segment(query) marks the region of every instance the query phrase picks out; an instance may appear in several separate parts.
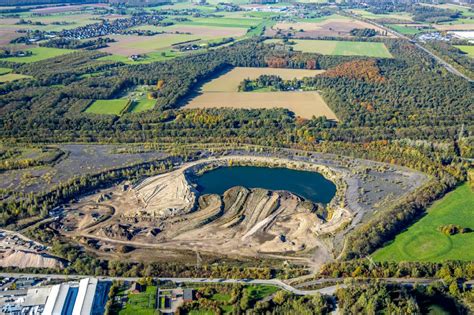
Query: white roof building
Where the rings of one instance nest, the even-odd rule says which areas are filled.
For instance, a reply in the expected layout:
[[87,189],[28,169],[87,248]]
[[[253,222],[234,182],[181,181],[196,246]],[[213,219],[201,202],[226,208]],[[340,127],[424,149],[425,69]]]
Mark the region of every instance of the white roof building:
[[98,280],[94,278],[86,278],[81,280],[79,286],[79,290],[73,310],[71,315],[90,315],[92,312],[92,308],[94,300],[95,293],[97,288]]

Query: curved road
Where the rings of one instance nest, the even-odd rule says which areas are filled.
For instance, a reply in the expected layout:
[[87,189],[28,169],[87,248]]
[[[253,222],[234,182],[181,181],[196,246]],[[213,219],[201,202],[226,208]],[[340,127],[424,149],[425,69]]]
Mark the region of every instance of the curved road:
[[[333,295],[338,288],[343,288],[348,286],[342,283],[335,285],[331,284],[323,288],[312,290],[304,290],[296,288],[311,285],[323,284],[329,282],[342,282],[346,279],[352,278],[323,278],[305,282],[294,287],[278,279],[232,279],[210,278],[191,278],[169,277],[154,277],[154,279],[162,281],[171,281],[177,283],[206,283],[229,284],[238,284],[272,285],[297,295],[313,295],[318,294],[329,295]],[[31,278],[44,278],[68,280],[78,279],[96,276],[78,275],[48,274],[9,273],[0,273],[0,277]],[[378,280],[388,283],[393,283],[409,285],[422,284],[426,285],[434,282],[441,281],[440,279],[428,278],[378,278]],[[141,277],[96,277],[101,280],[134,281],[138,281]],[[469,286],[474,285],[474,279],[464,283]],[[355,279],[362,281],[370,279]]]
[[350,13],[345,12],[352,17],[356,19],[360,20],[378,27],[390,33],[399,38],[405,39],[414,44],[414,45],[428,54],[435,60],[446,68],[449,72],[462,78],[472,83],[474,80],[473,80],[460,72],[450,64],[430,51],[414,40],[402,34],[384,26],[371,20],[365,19]]

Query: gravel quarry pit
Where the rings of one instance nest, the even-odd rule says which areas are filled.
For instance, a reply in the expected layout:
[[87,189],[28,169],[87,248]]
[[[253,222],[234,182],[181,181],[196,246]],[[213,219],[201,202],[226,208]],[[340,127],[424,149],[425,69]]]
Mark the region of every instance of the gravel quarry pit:
[[[336,258],[343,248],[345,236],[355,227],[385,206],[392,204],[424,183],[428,179],[425,175],[408,169],[386,164],[316,153],[304,154],[300,152],[284,150],[273,155],[234,151],[222,156],[206,158],[178,166],[171,172],[143,179],[137,183],[124,183],[82,198],[66,207],[64,214],[54,225],[58,232],[72,239],[81,239],[82,244],[94,244],[93,249],[97,254],[115,252],[118,257],[142,257],[146,253],[159,252],[160,259],[176,259],[177,253],[188,252],[191,257],[197,251],[207,255],[237,257],[281,258],[316,266]],[[273,191],[259,188],[233,187],[221,195],[214,194],[200,195],[192,181],[193,177],[215,168],[231,165],[249,165],[267,167],[278,167],[319,172],[337,185],[336,196],[326,205],[316,204],[288,191]],[[117,249],[126,246],[134,255],[121,255]]]

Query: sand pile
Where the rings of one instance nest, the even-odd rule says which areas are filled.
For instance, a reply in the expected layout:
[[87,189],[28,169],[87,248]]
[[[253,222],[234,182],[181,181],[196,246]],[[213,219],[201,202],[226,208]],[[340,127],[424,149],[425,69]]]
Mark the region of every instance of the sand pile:
[[178,214],[188,213],[192,210],[195,204],[197,191],[188,183],[183,172],[180,168],[179,170],[168,173],[148,178],[144,180],[136,186],[133,189],[139,201],[143,205],[138,211],[142,213],[144,212],[148,215],[159,217],[166,217]]
[[0,267],[13,267],[26,268],[30,267],[37,268],[63,268],[64,264],[56,258],[42,254],[35,253],[23,251],[7,250],[7,251],[0,253]]

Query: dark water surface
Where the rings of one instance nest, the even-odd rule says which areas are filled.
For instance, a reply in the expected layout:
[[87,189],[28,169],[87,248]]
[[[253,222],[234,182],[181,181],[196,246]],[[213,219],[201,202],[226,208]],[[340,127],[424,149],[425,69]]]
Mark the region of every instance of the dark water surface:
[[276,168],[245,166],[236,166],[234,167],[222,167],[205,173],[201,176],[196,177],[195,182],[198,186],[198,190],[203,194],[222,194],[227,190],[236,186],[243,186],[247,188],[261,188],[271,190],[283,190],[291,192],[308,200],[326,204],[334,197],[336,191],[336,187],[334,183],[324,178],[320,173],[307,171],[293,170],[285,168]]

